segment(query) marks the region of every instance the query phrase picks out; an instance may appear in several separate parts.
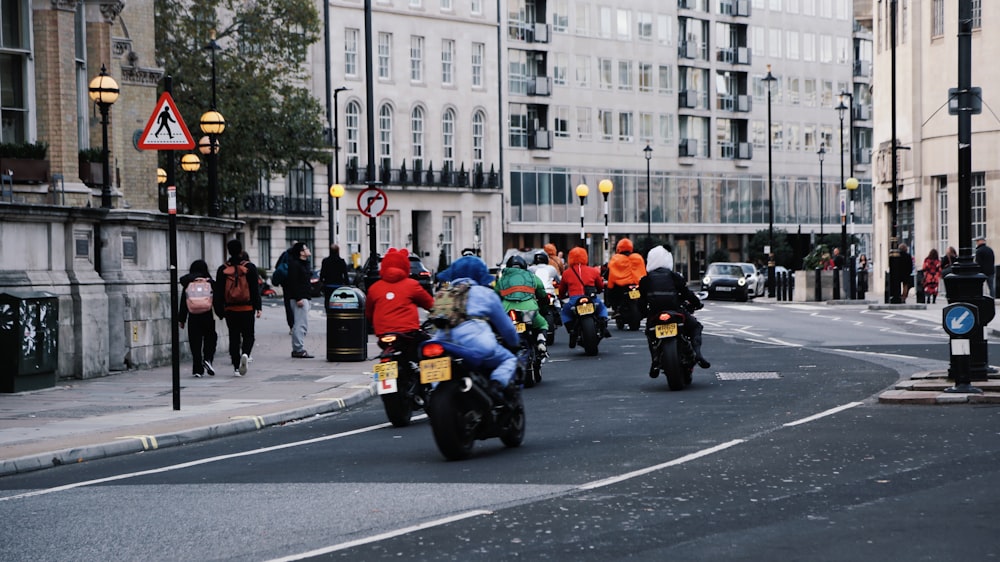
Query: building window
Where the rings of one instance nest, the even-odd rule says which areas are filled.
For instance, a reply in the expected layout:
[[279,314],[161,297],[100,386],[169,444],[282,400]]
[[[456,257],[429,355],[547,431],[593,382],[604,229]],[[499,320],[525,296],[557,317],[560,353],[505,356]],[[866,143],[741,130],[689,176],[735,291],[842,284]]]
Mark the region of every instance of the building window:
[[942,36],[944,33],[944,0],[932,0],[931,16],[932,20],[931,24],[932,32],[932,36]]
[[558,106],[555,108],[554,127],[554,136],[561,138],[569,138],[569,107],[563,106]]
[[482,15],[482,0],[471,0],[471,13],[474,15]]
[[443,236],[440,251],[445,258],[447,263],[451,263],[454,252],[454,248],[456,236],[456,217],[452,216],[444,216],[442,219],[442,232]]
[[618,82],[618,89],[621,90],[631,91],[633,88],[633,84],[632,61],[619,61],[618,66],[619,81]]
[[349,28],[345,30],[344,72],[346,76],[358,76],[358,52],[359,30]]
[[619,40],[627,41],[631,40],[631,33],[632,29],[631,24],[631,12],[627,9],[617,9],[617,36]]
[[942,257],[946,252],[948,245],[948,201],[947,180],[947,176],[938,176],[933,178],[934,183],[936,187],[938,211],[938,242],[937,247]]
[[410,78],[412,82],[423,82],[424,66],[423,58],[425,39],[421,36],[411,36],[410,57]]
[[987,217],[985,175],[983,172],[972,173],[971,182],[971,222],[973,239],[974,241],[977,237],[986,237],[986,219]]
[[528,132],[527,125],[527,106],[523,104],[510,104],[509,129],[509,144],[511,148],[523,148],[527,147],[527,136]]
[[592,134],[591,107],[577,107],[576,114],[576,120],[577,138],[583,140],[591,140]]
[[613,111],[604,109],[598,109],[598,118],[600,129],[601,140],[610,141],[613,139]]
[[583,1],[578,1],[576,4],[575,17],[575,34],[582,37],[588,37],[591,33],[591,29],[590,6],[589,2]]
[[598,33],[599,37],[608,39],[612,38],[613,21],[612,20],[612,11],[610,7],[602,6],[598,6]]
[[454,71],[455,49],[455,41],[448,39],[442,40],[441,62],[442,76],[442,82],[445,86],[454,84]]
[[483,72],[483,64],[485,56],[485,44],[481,43],[472,43],[472,59],[471,78],[473,87],[482,87],[484,83]]
[[646,12],[639,12],[637,15],[637,35],[640,40],[645,41],[652,41],[653,37],[653,14]]
[[973,29],[982,29],[982,0],[971,0],[972,6],[972,25]]
[[442,137],[443,157],[445,169],[453,172],[454,166],[455,126],[455,114],[454,109],[446,109],[442,117]]
[[257,230],[258,250],[259,254],[257,263],[264,269],[270,269],[270,264],[272,263],[271,250],[271,226],[259,226]]
[[657,42],[662,45],[667,46],[672,45],[672,27],[671,20],[666,15],[658,14],[657,17]]
[[356,167],[359,163],[360,145],[360,104],[355,101],[351,101],[347,106],[345,118],[346,130],[346,147],[345,147],[348,163],[353,163]]
[[638,87],[640,92],[649,93],[653,91],[653,64],[641,62],[638,65]]
[[672,67],[665,65],[658,65],[658,94],[673,94],[673,80]]
[[603,58],[598,59],[599,73],[599,88],[605,90],[609,90],[613,89],[613,81],[612,60]]
[[569,19],[568,0],[552,0],[552,28],[553,32],[564,33],[567,31]]
[[484,160],[485,146],[485,131],[486,117],[484,111],[476,111],[473,116],[472,129],[473,151],[473,162],[474,166],[483,164]]
[[553,73],[553,83],[556,85],[561,85],[565,86],[567,83],[567,79],[568,55],[564,53],[555,53],[552,55],[553,63],[552,67]]
[[387,104],[383,104],[380,108],[379,113],[379,151],[382,168],[390,169],[392,160],[392,110],[391,106]]
[[288,173],[288,180],[286,188],[286,196],[292,199],[307,199],[312,197],[313,193],[313,168],[308,162],[300,162],[298,165],[290,169]]
[[0,102],[0,121],[3,125],[0,129],[0,141],[10,143],[21,143],[28,140],[28,112],[26,90],[27,83],[26,79],[27,67],[30,56],[26,26],[28,19],[22,8],[29,3],[18,1],[5,1],[0,4],[0,70],[0,91],[2,95]]
[[590,88],[590,57],[586,55],[576,55],[576,61],[575,68],[576,86],[580,88]]
[[391,60],[392,34],[381,32],[378,35],[378,79],[387,80],[391,78]]
[[508,86],[511,94],[527,95],[528,74],[527,57],[527,52],[520,50],[508,50],[508,57],[509,70],[508,75]]
[[394,218],[393,214],[385,213],[378,217],[378,225],[377,242],[378,250],[380,255],[385,255],[389,248],[393,246],[393,238]]
[[347,246],[347,251],[350,252],[354,249],[360,254],[361,250],[361,216],[357,214],[348,213],[346,217],[345,232],[345,239]]
[[672,144],[674,137],[674,118],[672,114],[661,114],[659,117],[659,134],[661,143],[666,144]]
[[486,222],[487,218],[484,216],[475,216],[473,219],[474,243],[474,247],[477,251],[477,254],[481,254],[481,251],[483,244],[486,231]]
[[315,249],[314,241],[315,239],[315,230],[311,227],[288,227],[285,232],[286,238],[286,248],[290,248],[295,242],[301,242],[305,244],[311,249]]
[[618,113],[619,129],[619,141],[626,142],[633,142],[634,138],[634,116],[632,112],[626,111]]
[[422,168],[425,151],[424,150],[424,109],[418,105],[411,111],[411,153],[414,169]]
[[452,0],[441,0],[441,7],[442,11],[450,11],[453,9]]
[[647,144],[652,144],[654,141],[654,117],[652,113],[639,113],[639,140]]

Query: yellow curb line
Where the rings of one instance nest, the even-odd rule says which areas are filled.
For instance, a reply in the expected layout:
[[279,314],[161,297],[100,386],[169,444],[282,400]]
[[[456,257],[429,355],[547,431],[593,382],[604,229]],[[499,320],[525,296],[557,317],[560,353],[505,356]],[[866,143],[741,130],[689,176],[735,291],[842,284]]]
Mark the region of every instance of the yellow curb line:
[[129,436],[123,436],[115,438],[117,439],[135,439],[139,440],[142,444],[144,450],[157,449],[158,445],[155,436],[149,435],[133,435]]
[[233,420],[248,419],[252,419],[255,424],[257,429],[261,429],[264,425],[264,420],[262,416],[233,416],[229,418]]

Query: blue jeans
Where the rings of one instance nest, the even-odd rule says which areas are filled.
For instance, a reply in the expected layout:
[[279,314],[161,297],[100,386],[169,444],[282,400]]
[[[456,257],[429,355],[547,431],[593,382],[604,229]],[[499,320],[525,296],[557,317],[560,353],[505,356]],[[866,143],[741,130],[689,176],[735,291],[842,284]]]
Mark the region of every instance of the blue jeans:
[[472,369],[481,372],[489,372],[490,379],[497,381],[504,386],[508,384],[515,374],[517,363],[517,357],[498,342],[496,336],[489,323],[481,320],[468,320],[449,330],[440,331],[431,339],[450,342],[463,348],[459,354],[462,358],[466,360]]
[[[561,318],[564,325],[567,325],[571,321],[573,317],[570,311],[576,304],[576,303],[583,295],[571,296],[564,304],[561,310]],[[600,318],[607,319],[608,317],[608,312],[606,307],[599,297],[594,300],[595,307],[595,311]]]

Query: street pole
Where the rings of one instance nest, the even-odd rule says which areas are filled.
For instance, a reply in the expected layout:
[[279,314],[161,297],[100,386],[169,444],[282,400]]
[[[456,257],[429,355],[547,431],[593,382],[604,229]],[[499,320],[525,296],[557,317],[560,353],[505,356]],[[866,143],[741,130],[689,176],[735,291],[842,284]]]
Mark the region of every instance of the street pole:
[[651,244],[651,215],[653,207],[651,201],[651,175],[650,171],[651,157],[653,149],[648,144],[643,150],[647,164],[646,177],[647,203],[647,244]]
[[[846,202],[847,198],[846,194],[844,154],[844,115],[848,108],[844,105],[842,97],[836,109],[838,113],[840,124],[839,132],[840,142],[840,185],[839,192],[841,204],[841,233],[840,254],[842,264],[846,264],[847,256],[847,215]],[[843,282],[844,272],[842,265],[835,274],[840,277],[841,282],[834,286],[839,287],[840,294],[835,296],[839,299],[843,295],[845,287]]]
[[848,97],[848,166],[849,174],[845,186],[848,191],[848,205],[850,229],[849,234],[849,255],[847,256],[849,273],[849,298],[853,300],[857,298],[856,260],[857,250],[855,238],[854,193],[858,186],[858,182],[854,175],[855,160],[853,136],[854,109],[853,92],[843,91],[840,95]]
[[608,179],[604,179],[599,182],[599,190],[603,196],[604,208],[604,247],[605,261],[609,260],[609,237],[608,218],[609,210],[608,199],[610,194],[613,190],[613,182]]
[[[369,188],[373,187],[378,183],[375,178],[375,123],[374,114],[375,110],[373,84],[374,80],[373,59],[372,14],[371,0],[364,0],[366,82],[366,96],[367,156],[366,184]],[[370,282],[378,277],[377,228],[376,216],[370,216],[368,222],[369,256],[367,278]]]
[[769,205],[769,236],[768,259],[768,277],[767,281],[768,293],[768,298],[774,298],[775,294],[775,262],[773,225],[774,213],[773,188],[772,131],[772,94],[771,96],[772,83],[777,80],[771,73],[771,65],[767,65],[767,74],[762,80],[767,83],[767,103],[768,141],[767,145],[768,149],[768,183]]
[[580,234],[581,246],[586,247],[584,222],[585,218],[585,202],[586,198],[589,193],[589,187],[584,183],[580,183],[576,189],[576,193],[580,201],[580,225],[581,229]]
[[891,130],[891,148],[890,152],[891,164],[891,205],[890,209],[891,223],[889,258],[889,303],[898,304],[902,302],[901,295],[901,280],[898,275],[901,265],[909,270],[909,264],[897,264],[900,257],[898,245],[898,194],[897,145],[896,90],[897,85],[896,74],[897,12],[897,0],[890,0],[890,35],[891,73],[890,90],[891,108],[890,112]]
[[820,222],[820,239],[821,241],[824,233],[824,182],[823,165],[826,152],[825,143],[821,143],[819,150],[817,152],[820,166],[819,187],[820,211],[819,224]]
[[[342,86],[337,88],[332,92],[332,122],[330,129],[332,136],[333,159],[328,168],[328,179],[334,179],[328,194],[328,208],[330,212],[328,239],[332,243],[337,243],[338,233],[339,196],[335,196],[333,186],[340,185],[339,176],[339,135],[338,94],[350,88]],[[329,96],[329,69],[327,89]],[[331,112],[330,106],[328,104],[328,117]],[[340,190],[342,195],[343,188],[341,186]],[[329,68],[329,60],[327,63]]]

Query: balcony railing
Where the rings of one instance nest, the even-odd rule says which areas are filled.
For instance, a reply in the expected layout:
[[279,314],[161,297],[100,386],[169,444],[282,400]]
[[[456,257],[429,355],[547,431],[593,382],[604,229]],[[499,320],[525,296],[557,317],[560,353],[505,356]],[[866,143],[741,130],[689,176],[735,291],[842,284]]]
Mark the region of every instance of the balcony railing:
[[553,142],[553,132],[548,130],[540,129],[528,133],[528,149],[543,149],[547,150],[552,148]]
[[871,77],[872,65],[871,61],[859,60],[855,60],[853,66],[854,70],[853,75],[856,77]]
[[322,216],[322,199],[316,198],[292,197],[268,195],[258,193],[244,196],[243,201],[243,212],[290,216],[312,216],[317,217]]
[[360,168],[357,164],[348,163],[346,170],[347,179],[346,183],[350,185],[365,185],[369,183],[379,182],[383,185],[471,188],[495,188],[499,186],[497,174],[493,165],[488,172],[484,172],[481,165],[477,165],[473,171],[467,172],[463,163],[457,172],[452,168],[446,168],[439,171],[435,170],[432,162],[425,170],[421,164],[412,168],[408,168],[405,163],[398,168],[391,168],[381,167],[376,170],[374,178],[369,181],[367,168]]
[[684,108],[693,109],[698,107],[698,90],[681,90],[679,93],[679,99],[678,104],[680,108]]
[[724,111],[737,112],[749,112],[751,109],[751,97],[747,95],[737,95],[721,94],[717,96],[717,108]]
[[529,77],[527,85],[527,94],[530,96],[551,96],[552,82],[552,77],[538,76],[536,77]]
[[867,121],[871,119],[871,111],[869,106],[866,105],[854,104],[853,117],[855,121]]
[[680,41],[678,47],[678,55],[680,58],[691,59],[697,59],[698,57],[699,46],[697,42],[691,41]]
[[550,40],[550,26],[545,23],[535,23],[533,26],[532,32],[529,37],[529,41],[537,43],[548,43]]
[[680,139],[678,157],[693,157],[697,155],[697,149],[698,143],[697,139],[691,138]]

